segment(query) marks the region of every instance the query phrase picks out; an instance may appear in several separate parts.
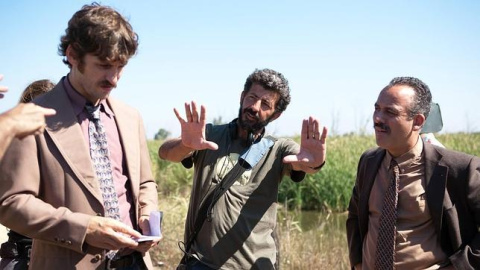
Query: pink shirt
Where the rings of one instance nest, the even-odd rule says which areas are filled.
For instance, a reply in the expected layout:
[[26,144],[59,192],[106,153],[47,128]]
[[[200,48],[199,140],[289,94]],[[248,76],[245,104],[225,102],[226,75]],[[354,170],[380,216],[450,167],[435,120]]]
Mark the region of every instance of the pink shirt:
[[[101,101],[100,119],[106,130],[110,160],[112,168],[113,179],[119,202],[120,212],[120,217],[122,222],[132,227],[132,221],[134,214],[132,207],[132,200],[130,183],[128,180],[125,160],[119,134],[115,120],[115,116],[113,112],[106,101],[105,99]],[[81,94],[76,91],[70,83],[67,75],[62,81],[65,88],[75,114],[81,127],[86,142],[89,144],[89,137],[88,130],[89,120],[86,112],[84,108],[87,101]]]

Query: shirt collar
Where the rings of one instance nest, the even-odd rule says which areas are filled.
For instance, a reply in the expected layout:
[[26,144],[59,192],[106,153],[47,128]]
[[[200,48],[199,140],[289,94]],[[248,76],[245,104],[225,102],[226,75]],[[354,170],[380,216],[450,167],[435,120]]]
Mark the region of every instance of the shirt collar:
[[[78,91],[74,89],[69,80],[68,75],[63,78],[62,82],[68,96],[71,102],[75,115],[78,117],[80,113],[82,113],[87,102],[87,99],[81,95]],[[100,101],[101,109],[101,111],[106,113],[105,114],[109,117],[115,116],[109,105],[106,101],[106,99]]]
[[389,166],[392,159],[394,159],[398,164],[400,168],[405,168],[410,166],[411,164],[416,163],[420,161],[422,157],[421,155],[423,150],[423,140],[419,137],[414,147],[404,154],[396,158],[393,158],[387,150],[387,153],[385,159],[385,163],[384,163],[387,167]]

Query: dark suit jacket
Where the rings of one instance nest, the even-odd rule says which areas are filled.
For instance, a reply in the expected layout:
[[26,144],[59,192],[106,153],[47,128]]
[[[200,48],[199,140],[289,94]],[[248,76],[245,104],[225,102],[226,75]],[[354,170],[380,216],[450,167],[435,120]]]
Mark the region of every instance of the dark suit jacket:
[[[0,164],[0,223],[20,233],[34,238],[30,269],[105,269],[103,250],[83,245],[89,220],[94,215],[105,216],[99,184],[92,165],[88,146],[61,80],[54,89],[34,101],[41,106],[53,108],[57,111],[56,115],[47,118],[47,127],[43,134],[13,141]],[[138,111],[109,97],[107,101],[113,110],[123,148],[132,198],[132,205],[135,209],[136,219],[132,221],[136,227],[139,215],[149,215],[151,211],[158,209],[156,184],[152,175],[149,156],[143,124]],[[145,262],[149,267],[153,268],[147,252]]]
[[[423,154],[425,158],[426,200],[431,213],[437,235],[442,248],[456,269],[480,269],[480,158],[462,153],[434,146],[430,144],[424,144]],[[379,167],[386,153],[385,149],[378,148],[364,152],[360,159],[357,172],[357,176],[349,207],[349,212],[346,224],[349,249],[350,264],[354,266],[362,261],[362,252],[363,242],[367,232],[369,219],[368,202],[371,190]]]

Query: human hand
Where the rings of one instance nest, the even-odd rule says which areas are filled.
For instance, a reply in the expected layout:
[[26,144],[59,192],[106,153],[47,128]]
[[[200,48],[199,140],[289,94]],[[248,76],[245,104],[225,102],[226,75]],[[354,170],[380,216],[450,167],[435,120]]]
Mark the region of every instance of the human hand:
[[[1,100],[4,96],[4,93],[8,91],[8,87],[0,85],[0,98]],[[0,82],[3,78],[3,76],[1,73],[0,76]]]
[[[159,240],[155,241],[151,241],[139,242],[137,247],[133,248],[137,251],[144,253],[148,251],[151,248],[157,245],[161,241]],[[147,235],[147,236],[151,235],[149,221],[149,217],[147,216],[141,216],[139,220],[139,226],[143,235]]]
[[219,146],[215,143],[206,140],[205,132],[206,118],[206,108],[202,105],[201,107],[200,116],[199,116],[196,103],[192,100],[191,104],[185,102],[186,121],[181,117],[179,111],[174,107],[174,112],[181,125],[181,134],[182,144],[186,147],[190,148],[194,150],[201,150],[206,149],[217,150]]
[[45,117],[48,116],[55,115],[56,111],[52,109],[46,108],[41,107],[32,103],[21,103],[3,114],[2,117],[5,117],[6,121],[6,125],[10,127],[16,137],[21,139],[28,135],[36,135],[41,134],[44,130],[46,125],[45,121]]
[[324,126],[320,135],[320,124],[318,120],[310,116],[309,119],[304,119],[302,124],[301,139],[300,152],[296,155],[289,155],[283,158],[283,163],[291,163],[294,170],[300,170],[309,173],[313,173],[317,171],[315,168],[323,164],[326,159],[326,139],[328,131]]
[[137,238],[142,235],[138,232],[119,221],[110,218],[95,216],[93,216],[88,223],[85,241],[88,245],[109,250],[118,250],[124,248],[130,248],[134,249],[137,248],[138,244],[133,238]]

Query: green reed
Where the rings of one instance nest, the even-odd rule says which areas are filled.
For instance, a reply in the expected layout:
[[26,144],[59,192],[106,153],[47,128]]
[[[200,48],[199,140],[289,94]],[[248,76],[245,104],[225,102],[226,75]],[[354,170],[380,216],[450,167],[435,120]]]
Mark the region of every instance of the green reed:
[[[283,179],[279,192],[278,233],[280,241],[280,255],[281,269],[349,269],[345,230],[345,212],[347,208],[355,178],[358,160],[363,152],[368,149],[376,146],[374,135],[364,136],[350,134],[342,136],[333,136],[328,138],[327,163],[321,171],[313,175],[307,175],[306,179],[300,183],[295,183],[288,178]],[[159,195],[159,208],[164,211],[163,230],[164,238],[158,246],[151,252],[154,263],[160,269],[174,269],[183,255],[177,244],[183,239],[184,223],[187,211],[192,179],[193,169],[184,169],[181,164],[167,162],[159,159],[157,154],[160,141],[148,141],[152,164],[153,174],[158,183]],[[455,134],[443,134],[436,136],[447,148],[468,153],[473,155],[480,156],[480,133],[465,134],[460,132]],[[313,229],[303,230],[300,224],[299,218],[301,211],[307,209],[323,212]]]
[[[355,178],[358,161],[362,153],[369,148],[376,147],[374,135],[348,135],[329,137],[327,141],[327,159],[326,164],[320,172],[306,177],[301,183],[295,183],[287,177],[283,179],[279,190],[278,201],[292,209],[316,210],[325,211],[344,212],[347,208]],[[193,169],[185,169],[180,163],[172,163],[159,159],[157,154],[160,141],[149,141],[149,147],[152,161],[154,176],[158,183],[159,193],[165,196],[181,194],[185,195],[189,193],[191,186]],[[447,148],[475,155],[480,157],[480,133],[456,133],[454,134],[441,134],[437,137]],[[293,139],[298,141],[298,137]]]

